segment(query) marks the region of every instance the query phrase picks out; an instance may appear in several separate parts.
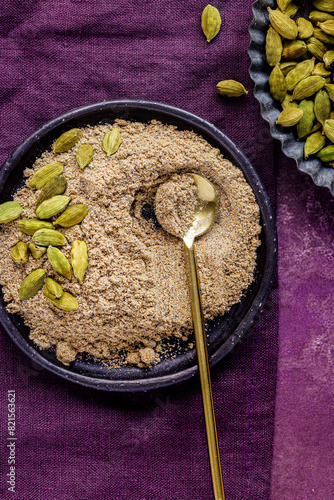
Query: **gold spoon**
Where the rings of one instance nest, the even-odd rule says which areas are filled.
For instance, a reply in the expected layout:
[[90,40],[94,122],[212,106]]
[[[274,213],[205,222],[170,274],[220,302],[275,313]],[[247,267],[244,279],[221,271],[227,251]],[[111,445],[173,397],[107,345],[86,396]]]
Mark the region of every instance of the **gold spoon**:
[[210,228],[214,221],[218,212],[219,202],[218,195],[214,186],[206,179],[200,175],[191,173],[190,174],[197,188],[197,193],[198,201],[195,210],[193,223],[191,227],[183,237],[185,256],[188,273],[188,280],[191,304],[193,324],[200,379],[209,457],[214,496],[215,500],[225,500],[217,434],[209,365],[201,299],[197,270],[195,254],[195,238],[203,234]]

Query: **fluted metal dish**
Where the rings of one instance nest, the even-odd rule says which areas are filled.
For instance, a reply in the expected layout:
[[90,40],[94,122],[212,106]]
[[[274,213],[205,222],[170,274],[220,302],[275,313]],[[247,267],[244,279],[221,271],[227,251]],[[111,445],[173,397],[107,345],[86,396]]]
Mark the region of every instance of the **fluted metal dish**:
[[[249,32],[251,40],[248,51],[251,62],[249,73],[255,84],[254,95],[260,104],[262,117],[269,123],[271,136],[280,141],[282,150],[286,156],[295,159],[298,169],[303,172],[311,176],[316,185],[325,187],[329,189],[332,195],[334,195],[334,168],[325,166],[319,159],[315,158],[304,160],[304,141],[297,141],[294,132],[276,125],[275,122],[282,109],[278,103],[274,101],[270,94],[268,81],[271,69],[266,61],[265,48],[265,43],[266,35],[269,24],[269,17],[267,11],[267,7],[276,8],[276,3],[272,0],[258,0],[252,5],[253,20],[249,27]],[[314,7],[311,1],[302,1],[297,4],[301,6],[297,15],[307,15]]]

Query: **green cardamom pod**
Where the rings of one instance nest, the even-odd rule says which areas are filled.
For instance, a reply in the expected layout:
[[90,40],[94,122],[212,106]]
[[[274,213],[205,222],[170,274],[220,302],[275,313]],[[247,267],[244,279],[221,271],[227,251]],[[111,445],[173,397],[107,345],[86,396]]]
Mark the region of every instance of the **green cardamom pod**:
[[279,9],[283,12],[285,11],[292,2],[292,0],[277,0],[277,5]]
[[67,278],[70,282],[72,278],[72,273],[71,266],[68,260],[64,254],[57,248],[49,246],[47,250],[48,259],[55,272],[56,272]]
[[42,257],[47,251],[47,249],[48,248],[39,246],[34,243],[30,243],[28,246],[29,249],[34,259],[38,259]]
[[33,240],[37,245],[47,247],[51,245],[52,246],[61,246],[65,245],[66,241],[65,237],[59,232],[53,229],[42,229],[33,234]]
[[334,12],[334,0],[312,0],[313,4],[317,10],[323,11],[326,12]]
[[296,24],[298,28],[298,37],[302,39],[307,39],[313,36],[314,30],[312,23],[308,20],[302,17],[300,17],[296,20]]
[[287,74],[286,78],[286,82],[288,91],[293,90],[298,83],[305,78],[311,75],[312,70],[313,71],[315,63],[315,59],[311,58],[301,62],[292,70]]
[[22,213],[23,209],[18,202],[13,201],[9,201],[2,204],[0,204],[0,224],[7,223],[12,221],[18,218],[21,213]]
[[217,89],[218,94],[230,97],[238,97],[244,94],[247,94],[248,92],[245,88],[241,83],[234,80],[224,80],[219,82],[216,86],[216,91]]
[[302,138],[309,134],[313,126],[314,121],[315,117],[314,110],[314,105],[313,101],[307,100],[305,99],[300,102],[299,107],[303,112],[303,115],[297,125],[297,135],[298,139]]
[[330,50],[326,52],[323,57],[323,61],[327,69],[333,69],[334,67],[334,50]]
[[299,8],[296,4],[292,3],[290,3],[288,7],[285,9],[284,13],[291,18],[291,17],[295,16],[295,15],[299,9]]
[[285,78],[278,63],[272,70],[269,78],[269,82],[270,92],[274,100],[283,101],[286,95],[287,91],[287,87]]
[[80,223],[84,219],[88,213],[88,207],[83,204],[76,204],[67,208],[57,219],[54,223],[55,225],[59,225],[63,227],[70,227]]
[[298,29],[296,24],[289,16],[282,12],[278,10],[273,10],[269,7],[267,8],[269,15],[269,19],[271,24],[276,31],[284,38],[289,40],[293,40],[297,37],[298,33]]
[[266,44],[265,48],[266,50],[266,60],[270,66],[274,66],[280,62],[283,48],[281,37],[275,30],[275,29],[270,26],[267,32],[266,39]]
[[93,157],[94,151],[92,145],[88,144],[81,144],[78,149],[76,156],[78,164],[81,169],[83,169],[89,164]]
[[280,68],[284,76],[285,76],[296,67],[298,63],[295,61],[285,61],[280,64]]
[[329,46],[334,45],[334,36],[329,35],[317,27],[315,27],[313,33],[313,37],[319,40],[324,44],[327,46]]
[[75,144],[82,138],[83,134],[81,130],[77,128],[73,128],[63,133],[56,141],[53,148],[53,152],[56,153],[60,153],[65,152],[74,147]]
[[317,119],[323,126],[325,122],[330,116],[331,106],[330,99],[328,94],[325,90],[321,90],[316,94],[314,102],[314,111]]
[[17,263],[24,263],[28,262],[29,257],[28,250],[28,244],[22,241],[19,241],[18,243],[11,248],[11,256],[13,261]]
[[294,40],[292,41],[288,41],[283,44],[282,59],[286,60],[290,60],[297,59],[307,52],[307,47],[306,43],[302,40]]
[[319,63],[316,64],[312,72],[312,75],[324,77],[323,78],[329,77],[331,75],[331,71],[327,69],[326,68],[324,63],[319,62]]
[[326,140],[325,136],[319,131],[318,131],[307,137],[304,148],[304,155],[307,160],[309,156],[315,154],[323,148],[325,144]]
[[74,296],[67,292],[63,292],[63,295],[58,299],[52,299],[51,296],[48,291],[44,290],[44,294],[53,305],[62,310],[68,312],[77,310],[79,306],[77,301]]
[[63,290],[60,284],[48,277],[47,277],[45,281],[44,288],[43,290],[45,295],[49,298],[53,300],[61,298],[63,294]]
[[292,100],[292,95],[290,94],[286,94],[286,95],[282,102],[281,101],[281,105],[283,109],[291,108],[298,108],[298,103]]
[[80,240],[74,240],[71,251],[71,261],[74,275],[78,280],[80,284],[83,282],[84,276],[88,266],[88,259],[87,246],[85,242]]
[[287,108],[281,112],[278,118],[275,123],[284,127],[290,127],[295,125],[299,122],[303,115],[303,110],[302,110],[298,108]]
[[43,188],[53,177],[58,176],[63,172],[64,167],[65,163],[61,162],[54,162],[43,166],[38,169],[32,177],[29,183],[30,187],[37,190]]
[[325,147],[323,149],[319,150],[318,154],[316,155],[321,161],[326,162],[334,161],[334,145],[332,144]]
[[22,282],[21,287],[19,291],[19,296],[20,300],[26,300],[32,297],[42,288],[47,274],[44,269],[37,269],[33,271],[27,276],[26,276]]
[[204,9],[201,16],[201,26],[204,34],[206,38],[207,42],[209,42],[217,35],[220,30],[221,24],[221,18],[218,10],[214,7],[209,4]]
[[38,197],[36,204],[36,208],[43,202],[57,195],[62,195],[65,191],[67,186],[67,182],[65,176],[54,176],[50,181],[45,184]]
[[312,55],[321,61],[323,60],[323,57],[327,50],[327,47],[319,40],[313,36],[306,41],[307,49]]
[[62,195],[58,195],[46,200],[39,205],[36,210],[36,216],[40,219],[48,219],[58,214],[64,210],[71,200],[71,197]]
[[327,20],[323,22],[318,22],[317,25],[322,31],[329,35],[334,36],[334,20]]
[[331,100],[334,101],[334,84],[328,84],[326,83],[325,85],[325,89],[327,92]]
[[117,152],[118,149],[122,141],[120,132],[119,128],[115,127],[110,131],[105,134],[102,145],[103,150],[106,152],[107,156],[110,156]]
[[325,83],[325,79],[319,76],[309,76],[298,83],[293,92],[293,99],[297,100],[301,100],[311,96],[317,92],[324,87]]
[[327,20],[332,19],[334,20],[334,16],[326,12],[319,11],[315,10],[316,11],[311,11],[309,15],[309,18],[313,25],[317,25],[318,22],[323,22]]
[[334,121],[333,119],[329,119],[325,121],[323,128],[323,130],[327,138],[332,142],[334,142]]
[[53,229],[53,226],[51,222],[48,222],[40,220],[36,218],[27,218],[16,221],[16,223],[19,228],[24,234],[32,236],[35,232],[41,229]]

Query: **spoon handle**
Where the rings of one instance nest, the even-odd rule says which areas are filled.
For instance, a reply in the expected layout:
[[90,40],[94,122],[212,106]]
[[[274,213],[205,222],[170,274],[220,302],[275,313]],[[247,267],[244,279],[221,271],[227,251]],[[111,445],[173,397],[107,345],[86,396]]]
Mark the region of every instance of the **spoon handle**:
[[206,431],[212,481],[215,500],[225,500],[218,442],[212,391],[208,357],[200,292],[195,255],[195,247],[193,241],[189,246],[184,242],[185,255],[188,274],[188,278],[195,340],[199,371],[201,387]]

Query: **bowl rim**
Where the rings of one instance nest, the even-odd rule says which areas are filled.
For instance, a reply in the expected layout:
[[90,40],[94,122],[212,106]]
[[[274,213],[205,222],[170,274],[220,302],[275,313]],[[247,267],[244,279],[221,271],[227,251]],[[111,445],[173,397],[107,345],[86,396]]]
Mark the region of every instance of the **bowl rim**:
[[[8,177],[20,160],[35,143],[39,139],[60,126],[65,127],[70,120],[81,117],[86,116],[89,124],[89,115],[101,111],[115,112],[117,109],[155,112],[166,116],[167,120],[175,119],[194,129],[195,133],[211,137],[221,148],[223,154],[236,162],[251,186],[259,204],[262,218],[262,229],[264,233],[267,250],[262,279],[255,297],[249,309],[231,336],[217,349],[209,357],[210,366],[214,365],[233,349],[247,334],[262,311],[265,302],[268,297],[275,272],[277,259],[277,233],[275,216],[269,196],[258,174],[248,159],[236,144],[210,122],[190,112],[170,105],[152,101],[122,99],[95,103],[83,106],[70,111],[46,123],[26,138],[8,157],[0,169],[0,194]],[[128,392],[145,391],[163,387],[178,383],[194,377],[198,373],[197,364],[177,372],[162,376],[138,380],[128,379],[109,379],[97,378],[70,371],[65,367],[56,365],[41,355],[37,348],[32,347],[10,320],[10,315],[4,308],[0,308],[0,322],[6,332],[15,344],[34,362],[62,378],[84,386],[102,390],[117,392]]]

